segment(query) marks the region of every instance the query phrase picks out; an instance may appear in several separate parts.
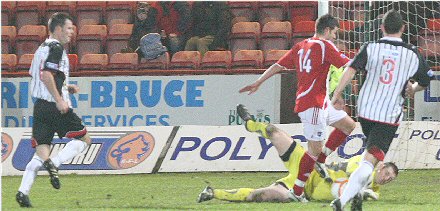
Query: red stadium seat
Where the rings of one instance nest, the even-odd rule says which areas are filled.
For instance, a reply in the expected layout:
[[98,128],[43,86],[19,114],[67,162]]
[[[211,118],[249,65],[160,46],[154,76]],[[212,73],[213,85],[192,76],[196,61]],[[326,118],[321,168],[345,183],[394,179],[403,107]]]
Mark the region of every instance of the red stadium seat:
[[138,62],[138,54],[136,53],[117,53],[110,56],[110,60],[108,66],[109,69],[114,70],[118,69],[121,70],[137,70]]
[[73,17],[75,15],[76,3],[75,1],[47,1],[46,11],[45,16],[45,22],[47,22],[52,15],[56,12],[63,12],[67,13]]
[[288,49],[289,50],[292,31],[291,23],[286,21],[284,22],[268,22],[268,23],[264,25],[261,35],[260,42],[260,49],[264,51],[275,49],[281,50]]
[[68,54],[69,64],[70,72],[72,72],[76,71],[78,62],[78,56],[75,54]]
[[7,71],[14,71],[17,63],[17,58],[15,54],[2,54],[1,57],[1,66],[2,70]]
[[263,52],[260,50],[239,50],[234,56],[234,58],[232,62],[232,68],[235,69],[260,69],[262,68],[263,58]]
[[108,56],[107,54],[85,54],[80,60],[80,62],[78,66],[78,70],[80,71],[87,70],[104,70],[107,66],[109,61]]
[[104,1],[78,1],[76,7],[76,15],[77,19],[76,24],[77,25],[79,30],[85,25],[99,25],[104,22],[103,21],[103,14],[105,11],[106,2]]
[[170,64],[170,56],[168,52],[165,52],[164,54],[157,58],[156,59],[148,60],[144,58],[141,58],[140,62],[138,66],[138,67],[140,70],[145,69],[160,69],[165,70],[163,69],[168,69]]
[[315,21],[302,21],[298,23],[295,25],[292,35],[292,45],[294,45],[299,42],[300,42],[305,39],[313,36],[315,32]]
[[201,60],[201,55],[199,51],[180,51],[175,53],[172,57],[170,65],[170,68],[175,69],[199,69],[200,64]]
[[26,25],[19,29],[16,38],[16,53],[18,57],[19,57],[24,54],[33,54],[38,48],[40,44],[44,41],[47,36],[47,33],[46,26],[40,25]]
[[4,54],[12,53],[13,47],[15,44],[16,31],[16,27],[14,26],[2,26],[1,29],[1,44],[2,50],[1,48],[1,53]]
[[289,50],[270,50],[266,52],[265,52],[264,67],[265,68],[269,67],[278,61],[281,57],[285,55]]
[[440,31],[432,31],[426,30],[421,32],[420,31],[420,36],[418,36],[418,46],[421,50],[421,55],[427,57],[427,60],[432,61],[436,64],[429,64],[438,66],[438,60],[435,59],[440,57]]
[[242,21],[247,22],[253,21],[256,20],[256,12],[258,8],[258,3],[260,2],[244,1],[229,1],[228,4],[230,10],[233,15],[233,17],[242,17]]
[[271,21],[281,21],[285,20],[287,4],[287,2],[279,1],[278,2],[274,1],[261,1],[259,5],[259,12],[260,16],[259,17],[259,23],[263,26],[267,23]]
[[290,22],[292,23],[292,27],[295,28],[297,23],[303,21],[313,21],[317,19],[318,13],[318,2],[316,1],[289,1],[289,7],[288,11],[290,16]]
[[106,40],[107,32],[107,27],[104,25],[84,25],[79,31],[77,38],[77,53],[80,60],[81,60],[82,56],[86,54],[99,54],[104,52],[105,40]]
[[427,23],[427,27],[429,30],[436,31],[440,31],[440,19],[428,19]]
[[109,28],[110,30],[114,24],[128,24],[133,23],[134,11],[134,10],[136,6],[136,2],[132,1],[108,1],[107,3],[105,15],[105,22]]
[[258,46],[259,45],[257,45],[261,29],[260,28],[260,24],[257,22],[240,22],[233,25],[230,36],[230,48],[232,52],[233,53],[234,53],[239,50],[256,50]]
[[34,55],[35,54],[24,54],[19,57],[18,64],[16,66],[16,71],[29,71],[30,67],[31,66]]
[[205,53],[203,59],[202,57],[201,68],[204,69],[215,69],[219,68],[224,69],[230,69],[231,67],[232,59],[232,55],[231,51],[209,51]]
[[15,21],[15,12],[16,2],[14,1],[2,1],[1,4],[1,24],[2,26],[15,25],[12,23],[14,19]]
[[21,27],[22,27],[26,25],[47,25],[47,23],[43,24],[42,20],[46,5],[46,2],[42,1],[17,1],[15,15],[16,26],[19,31]]
[[113,54],[121,52],[121,48],[122,49],[128,46],[128,41],[131,35],[133,27],[133,24],[115,24],[109,29],[109,33],[107,37],[107,45],[106,43],[107,49],[107,53],[110,57]]

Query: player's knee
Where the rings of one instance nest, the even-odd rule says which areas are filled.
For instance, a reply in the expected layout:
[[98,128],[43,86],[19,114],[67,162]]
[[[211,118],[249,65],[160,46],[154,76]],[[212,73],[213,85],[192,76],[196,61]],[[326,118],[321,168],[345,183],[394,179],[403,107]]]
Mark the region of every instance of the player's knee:
[[272,137],[273,133],[275,133],[277,130],[276,126],[275,126],[272,124],[268,124],[268,126],[266,128],[266,132],[269,137]]
[[88,144],[86,145],[90,145],[91,143],[91,139],[89,133],[87,132],[84,136],[80,138],[80,140],[85,142],[86,143]]

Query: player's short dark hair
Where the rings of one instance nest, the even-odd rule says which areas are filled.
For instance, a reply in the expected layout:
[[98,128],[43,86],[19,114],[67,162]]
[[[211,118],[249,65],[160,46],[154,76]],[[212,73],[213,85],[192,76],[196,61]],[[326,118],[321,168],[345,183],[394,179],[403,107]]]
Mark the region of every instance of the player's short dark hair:
[[324,34],[325,29],[328,27],[332,30],[336,27],[339,27],[339,21],[334,17],[329,14],[327,14],[320,17],[316,20],[315,29],[317,34]]
[[392,9],[386,13],[385,14],[382,22],[384,26],[385,33],[390,34],[394,34],[398,33],[404,24],[402,17],[399,12],[395,11],[397,10]]
[[388,162],[384,163],[384,168],[391,167],[393,170],[396,176],[398,175],[399,170],[395,163],[391,162]]
[[55,31],[56,26],[60,26],[63,27],[65,23],[66,20],[70,20],[73,21],[72,17],[68,14],[63,12],[55,12],[50,18],[48,22],[49,31],[52,33]]

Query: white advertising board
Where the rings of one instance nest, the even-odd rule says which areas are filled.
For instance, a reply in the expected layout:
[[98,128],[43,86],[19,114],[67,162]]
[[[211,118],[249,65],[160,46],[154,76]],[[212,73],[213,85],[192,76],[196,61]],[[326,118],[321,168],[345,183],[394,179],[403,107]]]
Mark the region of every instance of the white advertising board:
[[414,100],[414,109],[415,121],[440,121],[440,71],[434,71],[434,80],[431,80],[430,86],[429,86],[424,90],[416,93]]
[[[286,170],[281,161],[277,152],[270,142],[254,133],[250,133],[245,130],[243,126],[221,126],[217,127],[209,126],[181,126],[175,137],[173,142],[158,172],[185,172],[208,171],[284,171]],[[440,123],[436,122],[403,122],[396,134],[396,137],[384,161],[395,161],[399,168],[407,169],[424,168],[440,168]],[[343,145],[327,158],[327,163],[340,161],[363,153],[365,147],[364,136],[358,123],[356,128]],[[306,141],[302,132],[302,124],[285,124],[277,126],[284,130],[296,140],[300,142],[303,147],[307,148]]]
[[[130,127],[112,128],[108,127],[94,128],[87,128],[92,138],[92,144],[80,154],[60,165],[60,174],[120,174],[143,173],[151,173],[170,135],[173,128],[172,126],[153,126],[149,127]],[[2,176],[17,175],[22,175],[27,164],[31,159],[34,154],[35,149],[31,147],[31,128],[3,128],[2,137]],[[56,156],[69,140],[56,138],[52,143],[51,152],[51,157]],[[39,173],[48,174],[45,170],[41,169]]]
[[[239,102],[250,106],[250,111],[256,114],[260,121],[279,123],[280,103],[280,76],[276,75],[261,86],[258,92],[251,95],[239,94],[238,90],[256,80],[260,75],[194,75],[190,76],[141,76],[109,77],[71,77],[71,83],[79,85],[80,89],[79,93],[71,95],[73,109],[88,127],[113,127],[161,125],[165,126],[188,125],[230,125],[241,124],[236,115],[235,107]],[[32,114],[33,102],[30,89],[30,78],[2,78],[2,127],[30,127],[32,123]]]

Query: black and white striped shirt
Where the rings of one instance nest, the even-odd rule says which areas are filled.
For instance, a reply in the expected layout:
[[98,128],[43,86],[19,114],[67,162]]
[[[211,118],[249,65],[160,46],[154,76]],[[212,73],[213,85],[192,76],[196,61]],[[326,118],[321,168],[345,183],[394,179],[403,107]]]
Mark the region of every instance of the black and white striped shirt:
[[358,54],[351,63],[350,66],[357,70],[366,71],[367,75],[360,91],[357,108],[359,117],[374,121],[392,124],[398,124],[402,118],[402,107],[404,100],[403,94],[408,80],[412,79],[418,82],[422,86],[428,86],[430,81],[429,72],[430,69],[425,60],[419,53],[416,47],[405,43],[400,38],[384,37],[378,41],[364,44]]
[[35,53],[29,72],[32,77],[31,83],[32,97],[43,99],[50,102],[55,102],[54,97],[50,93],[43,82],[42,82],[40,77],[43,70],[48,71],[52,71],[56,73],[54,77],[58,89],[60,94],[67,103],[71,106],[67,85],[69,81],[69,62],[68,57],[66,51],[62,47],[60,43],[55,39],[50,38],[45,40],[45,42],[41,44]]

